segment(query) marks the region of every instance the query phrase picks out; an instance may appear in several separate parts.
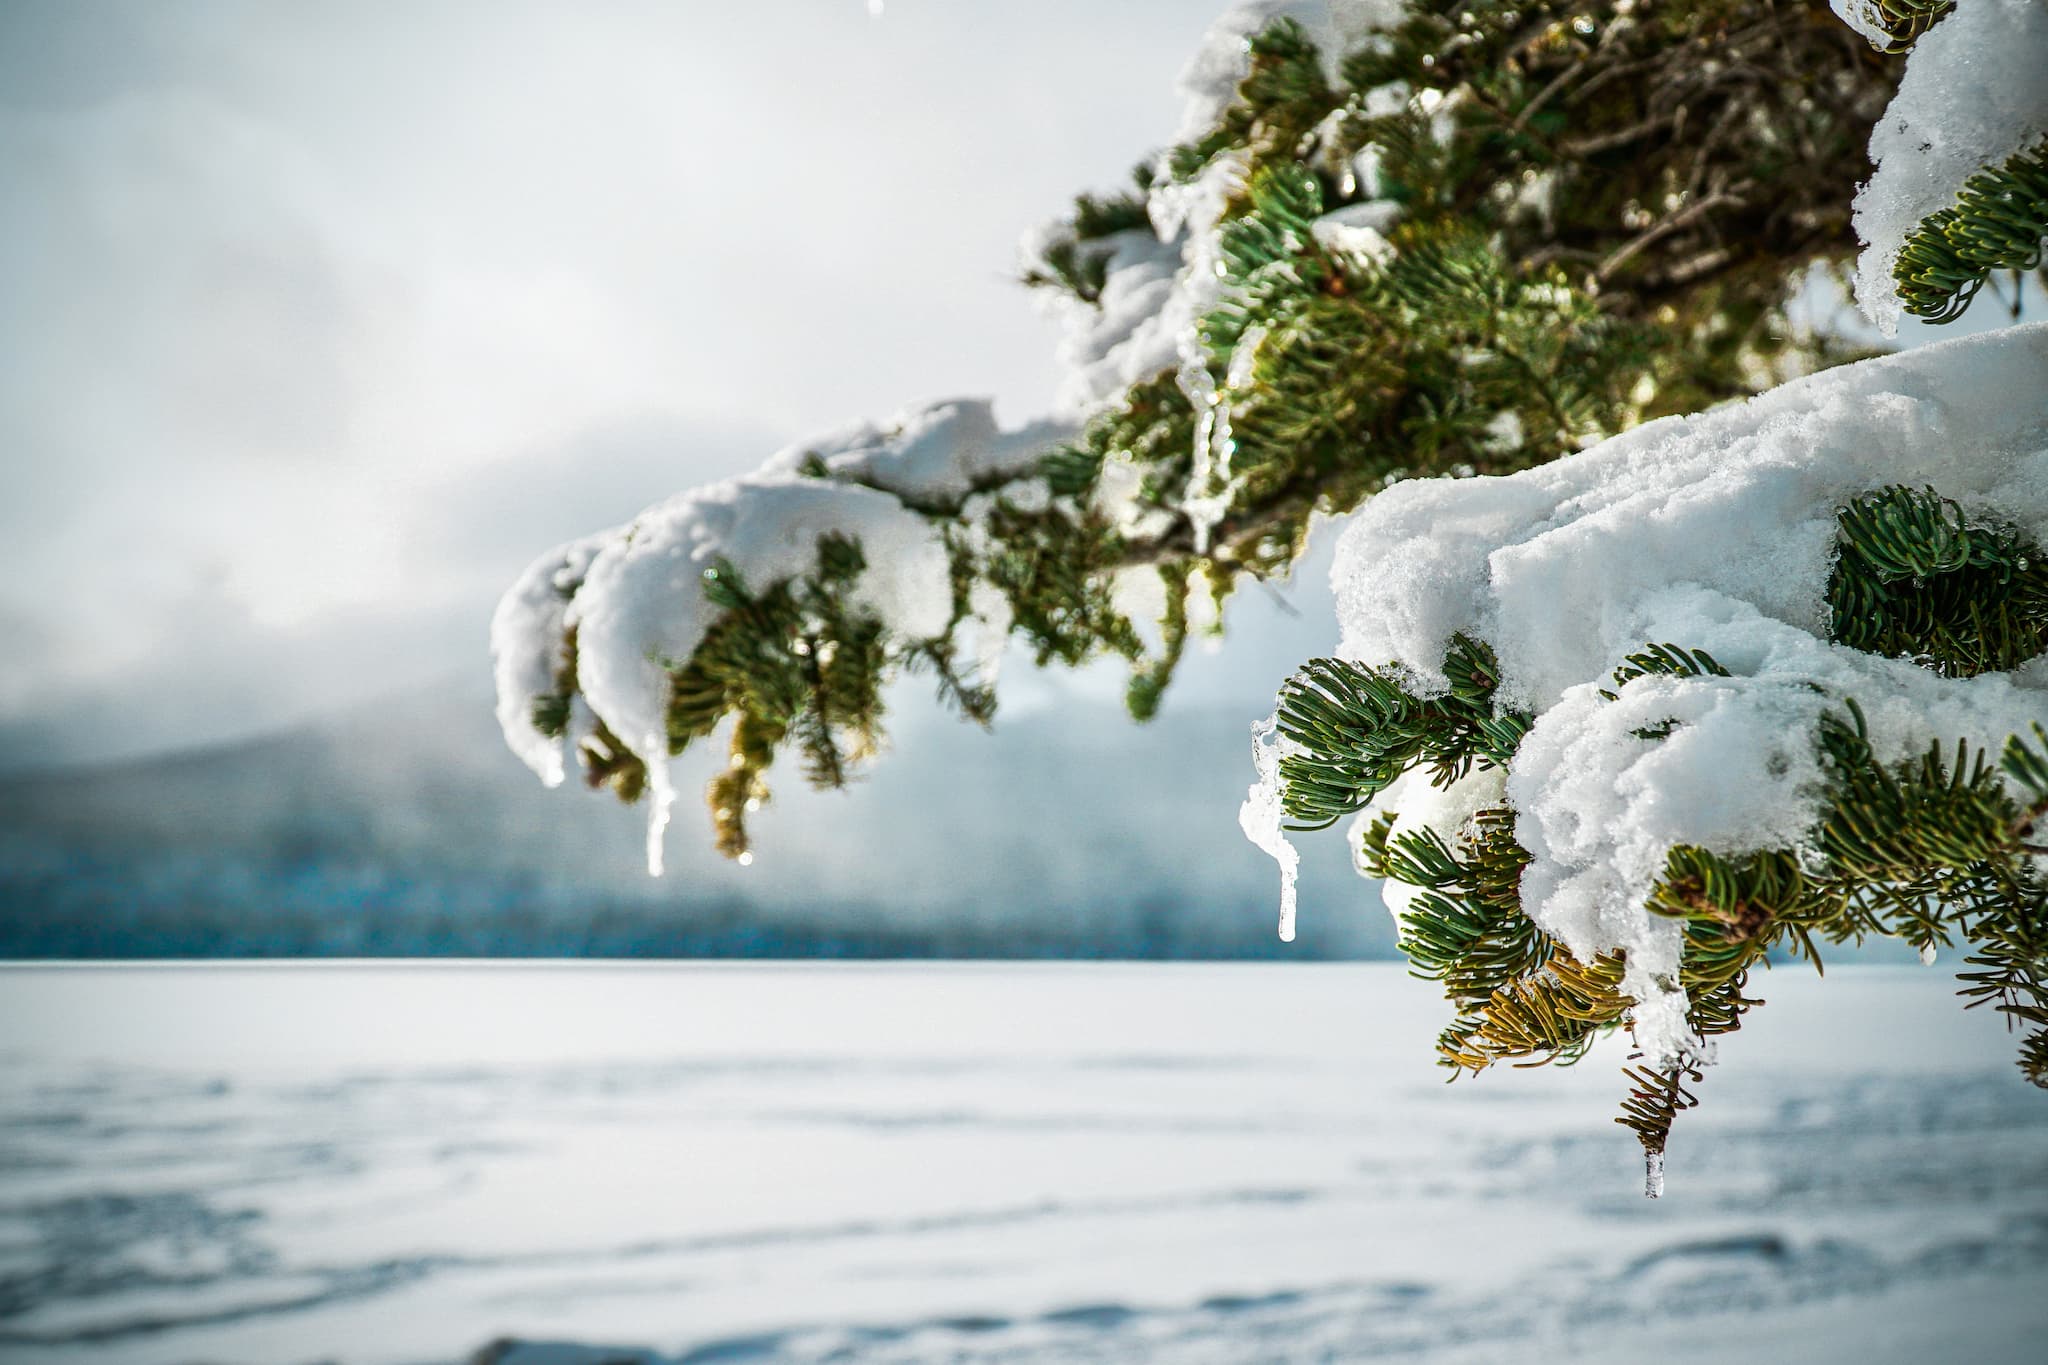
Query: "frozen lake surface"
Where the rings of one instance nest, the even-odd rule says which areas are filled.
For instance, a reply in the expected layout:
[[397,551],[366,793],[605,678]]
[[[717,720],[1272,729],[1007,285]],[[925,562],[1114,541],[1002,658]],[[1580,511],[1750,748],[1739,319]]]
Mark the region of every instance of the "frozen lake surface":
[[355,1362],[1061,1361],[2034,1360],[2048,1331],[2048,1096],[2021,1082],[1997,1019],[1961,1012],[1944,969],[1779,970],[1752,984],[1771,1003],[1731,1042],[1673,1142],[1667,1199],[1644,1201],[1634,1139],[1612,1122],[1624,1051],[1610,1046],[1576,1069],[1493,1074],[1445,1087],[1429,1046],[1447,1007],[1397,966],[599,964],[48,967],[0,969],[0,1359],[15,1365]]

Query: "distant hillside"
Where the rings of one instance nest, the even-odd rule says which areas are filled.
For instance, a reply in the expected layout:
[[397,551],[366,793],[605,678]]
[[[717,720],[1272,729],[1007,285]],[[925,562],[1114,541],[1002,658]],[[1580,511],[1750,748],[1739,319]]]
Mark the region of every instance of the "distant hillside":
[[[906,703],[897,750],[851,793],[811,794],[790,771],[758,823],[756,865],[739,869],[711,853],[700,807],[685,798],[669,835],[670,874],[655,882],[642,869],[643,815],[596,794],[543,788],[501,747],[485,699],[453,689],[403,699],[255,743],[0,783],[0,957],[290,954],[1329,957],[1382,956],[1392,936],[1372,888],[1351,876],[1337,838],[1310,841],[1301,942],[1282,946],[1274,936],[1275,867],[1237,833],[1234,811],[1249,776],[1247,717],[1233,712],[1173,714],[1140,728],[1112,710],[1005,718],[991,735]],[[683,789],[699,788],[713,756],[697,755]]]

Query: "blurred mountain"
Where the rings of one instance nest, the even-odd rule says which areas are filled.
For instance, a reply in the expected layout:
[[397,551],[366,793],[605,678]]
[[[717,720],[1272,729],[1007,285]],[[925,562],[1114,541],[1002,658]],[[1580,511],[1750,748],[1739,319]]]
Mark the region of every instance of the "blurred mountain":
[[[685,796],[669,833],[669,874],[657,881],[644,873],[644,812],[578,788],[547,791],[502,747],[485,697],[451,685],[252,742],[105,767],[59,771],[0,782],[0,956],[479,955],[1142,957],[1356,957],[1388,954],[1393,936],[1373,888],[1352,876],[1337,836],[1305,841],[1301,941],[1283,946],[1274,935],[1275,866],[1237,832],[1235,813],[1249,775],[1247,715],[1225,710],[1172,710],[1143,728],[1103,705],[1001,718],[992,734],[938,715],[921,697],[903,707],[894,751],[851,791],[816,794],[783,772],[774,803],[756,818],[756,863],[743,869],[712,854],[702,809]],[[679,786],[699,791],[716,754],[690,754]]]

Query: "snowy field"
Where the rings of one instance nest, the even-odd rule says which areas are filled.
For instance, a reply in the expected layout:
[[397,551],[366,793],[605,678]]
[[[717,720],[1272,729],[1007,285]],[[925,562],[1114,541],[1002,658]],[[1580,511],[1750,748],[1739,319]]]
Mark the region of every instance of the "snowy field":
[[1946,971],[1841,968],[1825,982],[1782,969],[1674,1141],[1665,1200],[1644,1201],[1634,1140],[1612,1123],[1619,1049],[1572,1070],[1500,1074],[1444,1087],[1428,1058],[1442,1003],[1395,966],[601,965],[32,967],[0,970],[0,1354],[9,1365],[173,1363],[1085,1360],[1089,1361],[2036,1361],[2048,1326],[2048,1097],[2020,1082],[1997,1021],[1958,1010]]

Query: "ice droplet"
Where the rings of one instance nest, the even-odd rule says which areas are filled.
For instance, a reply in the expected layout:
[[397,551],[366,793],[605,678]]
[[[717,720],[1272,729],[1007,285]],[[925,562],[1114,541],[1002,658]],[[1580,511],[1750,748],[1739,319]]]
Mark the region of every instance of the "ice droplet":
[[1645,1196],[1652,1199],[1662,1198],[1664,1191],[1664,1157],[1662,1151],[1645,1151]]
[[1937,950],[1934,944],[1930,943],[1921,947],[1919,951],[1919,959],[1924,966],[1933,966],[1937,958]]

